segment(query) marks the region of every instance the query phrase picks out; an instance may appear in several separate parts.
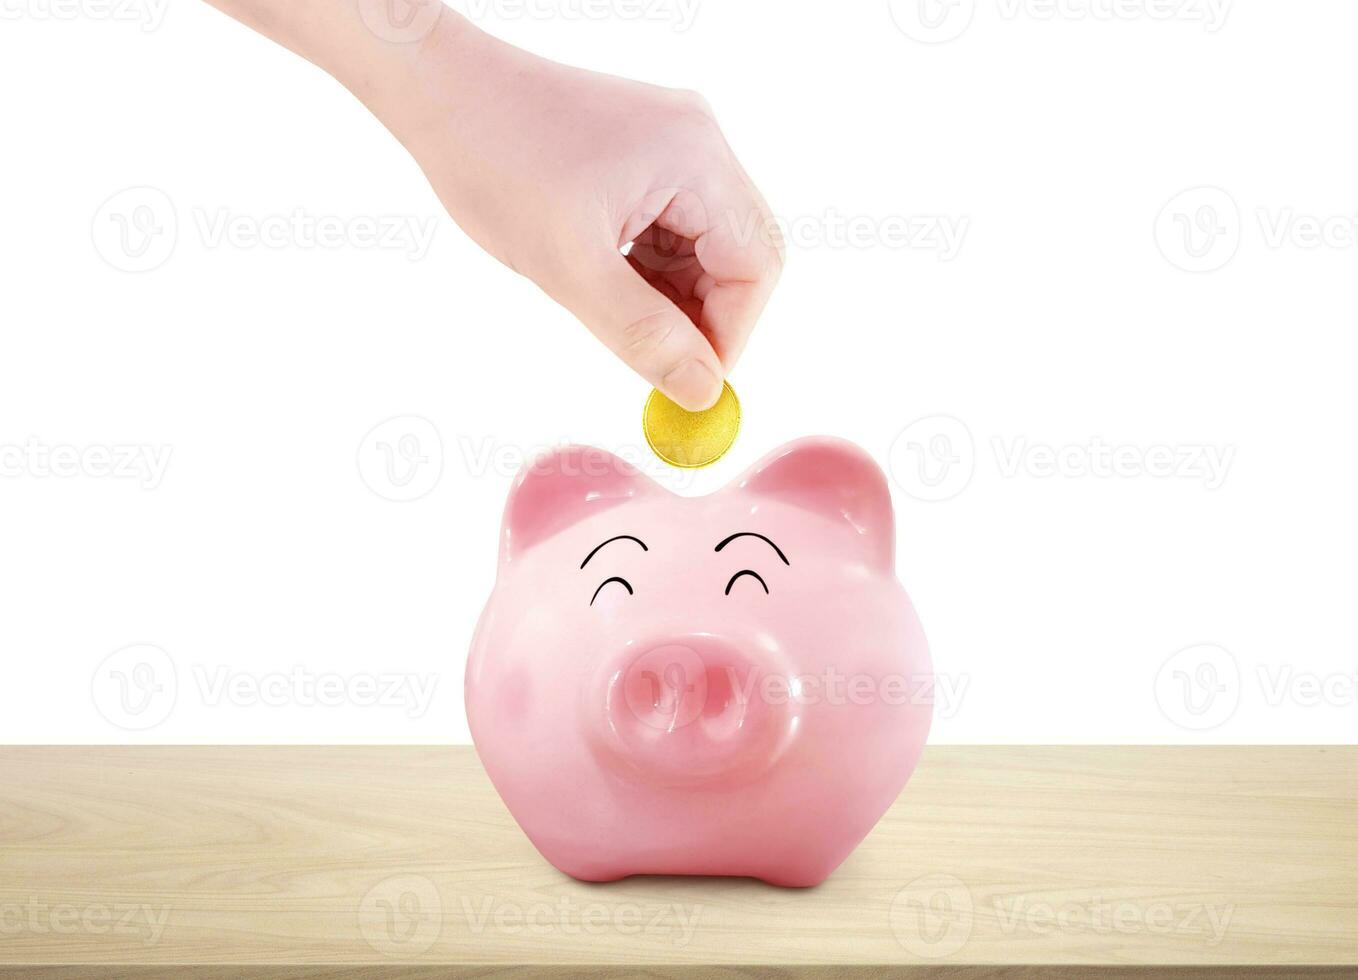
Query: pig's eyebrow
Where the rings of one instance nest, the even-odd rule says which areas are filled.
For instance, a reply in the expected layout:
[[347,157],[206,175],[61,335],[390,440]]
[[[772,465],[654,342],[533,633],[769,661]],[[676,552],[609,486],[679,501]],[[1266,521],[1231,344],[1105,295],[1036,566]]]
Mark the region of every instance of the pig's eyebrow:
[[580,568],[583,569],[599,550],[612,542],[622,540],[628,540],[633,541],[640,545],[643,551],[649,550],[646,544],[637,537],[630,535],[618,535],[605,541],[598,545],[589,553],[581,564]]
[[714,550],[719,552],[734,540],[743,537],[753,537],[762,540],[775,550],[779,558],[783,561],[786,566],[791,564],[781,549],[769,538],[761,534],[754,532],[738,532],[727,537],[716,546]]

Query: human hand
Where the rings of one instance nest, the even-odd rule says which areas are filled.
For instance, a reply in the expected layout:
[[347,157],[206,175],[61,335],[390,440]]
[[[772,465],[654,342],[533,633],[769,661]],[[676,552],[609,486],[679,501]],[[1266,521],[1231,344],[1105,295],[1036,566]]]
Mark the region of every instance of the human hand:
[[447,10],[415,56],[414,90],[383,94],[379,80],[365,99],[413,154],[453,219],[490,254],[537,283],[646,380],[690,411],[712,406],[778,280],[784,256],[769,209],[735,157],[702,97],[559,65],[497,41]]

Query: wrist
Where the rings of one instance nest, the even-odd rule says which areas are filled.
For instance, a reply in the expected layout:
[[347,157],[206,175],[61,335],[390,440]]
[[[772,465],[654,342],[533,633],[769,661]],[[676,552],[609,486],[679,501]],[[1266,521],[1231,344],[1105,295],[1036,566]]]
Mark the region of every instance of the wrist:
[[393,27],[383,20],[391,9],[387,0],[360,0],[359,7],[368,36],[362,50],[327,70],[359,98],[394,135],[407,145],[430,126],[446,126],[457,99],[474,81],[485,79],[477,64],[486,62],[485,49],[492,40],[464,17],[436,0],[430,0],[406,21]]

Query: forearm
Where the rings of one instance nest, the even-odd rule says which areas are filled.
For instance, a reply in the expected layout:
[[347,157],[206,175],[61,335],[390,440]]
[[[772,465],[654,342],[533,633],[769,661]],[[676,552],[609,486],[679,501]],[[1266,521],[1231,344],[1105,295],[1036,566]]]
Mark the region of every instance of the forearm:
[[389,0],[206,0],[209,4],[325,70],[358,97],[403,142],[427,123],[423,117],[435,103],[444,112],[455,94],[468,97],[472,92],[451,93],[446,85],[448,65],[461,62],[460,73],[472,84],[476,64],[496,59],[495,49],[506,47],[436,0],[424,0],[424,6],[396,4],[403,16],[397,24],[387,20],[393,9]]
[[661,88],[555,63],[500,42],[435,0],[207,0],[221,10],[324,69],[354,93],[411,153],[454,221],[489,253],[530,279],[579,318],[618,355],[678,403],[694,411],[713,405],[777,278],[783,262],[774,242],[739,232],[774,227],[767,207],[732,153],[705,101],[693,93]]

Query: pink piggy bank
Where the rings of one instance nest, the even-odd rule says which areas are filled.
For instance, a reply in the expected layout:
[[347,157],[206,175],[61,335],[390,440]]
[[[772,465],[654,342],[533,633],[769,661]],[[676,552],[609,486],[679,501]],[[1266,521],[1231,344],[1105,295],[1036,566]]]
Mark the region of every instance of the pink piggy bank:
[[775,451],[733,484],[707,497],[677,497],[608,452],[574,447],[548,454],[519,475],[506,506],[497,583],[474,636],[466,677],[466,703],[473,739],[487,772],[514,817],[548,862],[575,878],[601,882],[636,874],[738,875],[786,886],[817,885],[845,859],[897,797],[915,767],[930,726],[931,707],[918,696],[931,671],[927,644],[912,604],[894,575],[894,513],[883,473],[864,451],[845,441],[809,437]]

